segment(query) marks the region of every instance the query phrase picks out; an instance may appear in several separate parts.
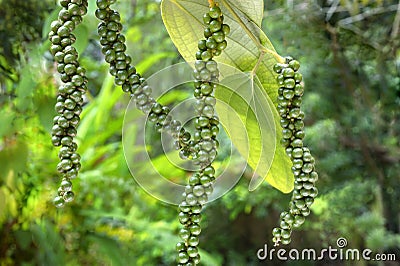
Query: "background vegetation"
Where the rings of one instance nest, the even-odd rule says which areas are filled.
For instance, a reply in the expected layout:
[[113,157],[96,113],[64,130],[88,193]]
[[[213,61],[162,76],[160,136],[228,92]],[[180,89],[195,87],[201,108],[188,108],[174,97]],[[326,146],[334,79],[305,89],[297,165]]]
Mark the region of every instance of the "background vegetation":
[[[52,147],[50,138],[56,90],[58,83],[54,64],[48,51],[49,43],[46,38],[50,22],[57,16],[58,8],[54,0],[0,0],[0,9],[0,188],[0,265],[173,265],[175,257],[174,243],[178,241],[176,234],[179,227],[176,208],[159,202],[144,192],[131,177],[122,152],[121,129],[125,108],[129,100],[110,78],[100,52],[96,30],[97,20],[94,16],[95,1],[89,0],[89,15],[77,30],[78,50],[82,54],[81,61],[89,73],[89,90],[78,135],[83,168],[80,177],[75,183],[76,200],[66,208],[58,210],[50,203],[59,182],[56,171],[57,150]],[[369,248],[376,252],[395,253],[400,260],[400,51],[400,5],[398,1],[339,0],[265,1],[264,29],[281,55],[289,54],[301,60],[307,91],[304,97],[307,142],[317,160],[320,196],[313,206],[312,214],[301,231],[295,232],[290,247],[302,248],[335,246],[337,238],[346,237],[350,248]],[[203,265],[259,265],[256,253],[266,243],[271,246],[271,230],[277,222],[280,211],[286,208],[289,198],[265,184],[251,194],[247,189],[250,173],[245,172],[244,177],[232,191],[206,208],[201,241]],[[158,0],[137,1],[119,1],[130,54],[139,71],[147,76],[166,66],[182,61],[162,24]],[[165,100],[171,104],[189,96],[183,92]],[[154,133],[154,149],[159,149]],[[300,262],[307,266],[318,263]],[[345,263],[329,261],[329,265]]]

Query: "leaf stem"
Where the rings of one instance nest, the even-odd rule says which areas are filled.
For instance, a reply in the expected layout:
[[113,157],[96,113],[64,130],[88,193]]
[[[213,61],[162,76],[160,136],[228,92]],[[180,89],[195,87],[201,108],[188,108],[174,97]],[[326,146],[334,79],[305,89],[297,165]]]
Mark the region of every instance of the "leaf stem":
[[[261,53],[260,57],[263,57],[263,54],[268,53],[274,56],[276,60],[280,63],[284,63],[284,58],[279,55],[278,53],[263,46],[260,41],[248,28],[245,24],[240,17],[227,2],[226,0],[221,0],[221,1],[224,5],[234,17],[239,25],[240,25],[253,41],[254,42]],[[258,67],[259,63],[260,62],[257,62],[256,67]]]
[[263,53],[267,53],[272,54],[279,63],[284,63],[285,61],[284,57],[280,56],[277,52],[273,51],[262,46],[264,48],[261,50],[265,52]]
[[266,53],[266,51],[265,50],[261,50],[260,53],[260,55],[257,61],[257,62],[253,68],[251,72],[251,75],[254,76],[256,75],[257,70],[263,59]]

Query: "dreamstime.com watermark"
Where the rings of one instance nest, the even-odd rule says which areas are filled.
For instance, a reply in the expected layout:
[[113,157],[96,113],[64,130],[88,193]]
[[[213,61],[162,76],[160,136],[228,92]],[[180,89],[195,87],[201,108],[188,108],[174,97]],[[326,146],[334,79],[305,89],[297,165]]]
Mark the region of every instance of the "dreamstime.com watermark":
[[273,248],[269,249],[267,244],[262,248],[257,251],[257,258],[262,261],[272,260],[277,259],[283,261],[298,261],[302,260],[313,261],[329,260],[352,261],[358,261],[362,260],[367,261],[395,261],[400,258],[396,258],[396,254],[390,253],[375,253],[370,249],[365,249],[361,250],[357,249],[346,248],[348,243],[346,238],[341,237],[336,240],[336,247],[330,246],[317,250],[312,248],[300,249],[292,248],[294,249]]

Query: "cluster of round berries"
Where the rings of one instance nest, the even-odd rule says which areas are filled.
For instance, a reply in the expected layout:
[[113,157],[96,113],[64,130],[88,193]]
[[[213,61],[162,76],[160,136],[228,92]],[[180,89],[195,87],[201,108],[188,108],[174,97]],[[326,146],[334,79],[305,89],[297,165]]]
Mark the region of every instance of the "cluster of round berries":
[[196,54],[196,58],[194,74],[195,80],[195,88],[194,95],[196,99],[195,108],[198,115],[195,120],[195,131],[192,139],[191,134],[182,127],[179,121],[172,119],[169,108],[158,103],[151,96],[151,88],[146,84],[145,79],[138,74],[134,67],[130,65],[131,58],[125,54],[125,38],[121,32],[122,28],[119,13],[111,9],[110,5],[116,1],[108,0],[97,0],[97,6],[96,15],[101,21],[97,28],[100,36],[100,42],[105,59],[110,65],[110,73],[116,77],[115,81],[117,85],[121,85],[123,90],[131,94],[138,108],[148,115],[149,121],[155,123],[156,130],[167,132],[175,138],[177,148],[182,159],[190,159],[200,166],[201,170],[192,175],[183,195],[184,199],[180,206],[179,220],[185,226],[178,232],[183,241],[177,244],[178,256],[178,262],[185,265],[198,264],[200,260],[197,247],[199,241],[201,213],[202,207],[208,200],[208,196],[213,190],[212,183],[215,179],[215,171],[211,164],[217,154],[218,142],[216,138],[219,131],[219,121],[214,112],[216,101],[213,94],[219,74],[216,62],[211,59],[218,54],[226,47],[225,35],[229,33],[229,26],[223,23],[223,17],[220,9],[216,5],[203,17],[207,26],[204,32],[206,39],[199,42],[199,50]]
[[52,129],[52,141],[54,146],[61,146],[59,153],[60,160],[57,169],[62,176],[62,180],[58,192],[58,196],[55,197],[54,202],[57,207],[62,207],[65,203],[73,200],[74,196],[71,179],[76,178],[80,167],[80,156],[77,152],[77,145],[74,141],[77,131],[77,127],[80,121],[80,114],[82,110],[83,96],[87,89],[86,85],[87,81],[85,74],[85,69],[81,67],[78,61],[78,53],[73,46],[76,39],[72,32],[75,28],[82,20],[82,16],[86,14],[87,10],[87,0],[61,0],[60,3],[63,8],[59,13],[58,19],[51,24],[51,30],[49,37],[51,44],[50,50],[57,64],[57,70],[63,83],[59,88],[55,107],[57,115],[54,119],[54,125]]
[[199,41],[198,46],[199,50],[196,54],[196,59],[206,61],[210,60],[214,56],[220,55],[222,51],[226,48],[227,44],[226,37],[230,32],[230,28],[227,24],[223,24],[224,17],[222,14],[221,9],[215,5],[209,9],[211,10],[203,16],[203,21],[207,26],[204,31],[204,37],[207,39]]
[[[195,265],[199,263],[200,259],[197,247],[199,241],[201,213],[203,206],[208,202],[208,196],[212,193],[213,189],[212,183],[215,179],[215,170],[211,164],[216,157],[219,144],[216,138],[219,132],[219,120],[215,113],[215,108],[216,100],[213,93],[217,85],[219,73],[217,63],[212,58],[219,55],[226,48],[227,44],[225,38],[230,30],[229,26],[223,23],[223,16],[221,10],[218,6],[214,6],[203,16],[206,27],[204,31],[204,36],[206,39],[199,41],[198,46],[199,50],[196,54],[195,68],[193,74],[195,79],[194,86],[195,86],[194,95],[196,99],[195,107],[197,114],[195,125],[196,130],[193,135],[194,149],[193,157],[194,162],[200,165],[201,170],[193,174],[190,178],[183,194],[183,200],[179,207],[179,218],[180,222],[183,226],[178,233],[182,240],[176,246],[178,253],[177,262],[181,265]],[[181,157],[186,158],[190,154],[182,154]]]
[[135,102],[138,109],[148,115],[149,121],[154,123],[157,131],[162,131],[168,133],[174,138],[176,142],[175,146],[181,150],[181,154],[192,154],[193,141],[191,141],[191,135],[182,126],[180,122],[172,118],[169,107],[161,105],[151,95],[152,89],[131,64],[131,57],[125,53],[126,49],[125,41],[126,37],[121,33],[123,27],[120,21],[120,14],[110,7],[116,0],[97,0],[97,5],[98,9],[95,12],[96,17],[101,20],[98,26],[98,33],[100,37],[100,43],[102,46],[102,52],[105,56],[105,60],[110,66],[109,73],[115,77],[115,85],[121,85],[124,92],[129,93]]
[[184,199],[179,206],[179,220],[183,227],[179,230],[179,235],[182,241],[177,243],[176,248],[178,253],[177,262],[181,265],[195,265],[199,263],[200,257],[197,247],[199,243],[199,237],[201,230],[200,224],[203,205],[207,203],[208,199],[208,195],[212,194],[213,188],[212,183],[215,179],[215,169],[210,165],[205,168],[193,174],[190,178],[183,194]]
[[[216,138],[219,131],[219,120],[215,113],[216,100],[213,94],[219,75],[217,64],[212,58],[219,55],[228,46],[225,38],[230,30],[229,26],[223,23],[223,16],[219,7],[215,5],[204,15],[204,22],[206,26],[204,33],[206,39],[199,42],[194,71],[195,85],[194,95],[196,99],[195,107],[197,114],[195,121],[195,131],[193,137],[184,129],[179,121],[172,119],[169,108],[158,103],[151,95],[152,90],[145,81],[131,64],[131,58],[125,54],[126,47],[119,13],[110,7],[116,0],[97,0],[97,9],[94,15],[101,20],[98,26],[98,32],[100,36],[100,42],[105,59],[110,65],[110,74],[115,77],[115,83],[122,86],[123,91],[130,93],[138,108],[148,115],[149,121],[154,122],[156,130],[167,132],[174,137],[182,159],[192,159],[201,169],[192,175],[183,195],[184,199],[180,206],[179,220],[184,225],[179,234],[183,241],[177,244],[178,256],[178,264],[183,265],[194,265],[200,262],[197,246],[199,242],[201,212],[203,205],[207,203],[208,197],[213,191],[212,183],[215,179],[215,170],[211,165],[217,154],[218,142]],[[80,156],[76,152],[77,146],[73,139],[76,135],[76,128],[78,124],[83,102],[82,96],[86,89],[87,80],[84,69],[79,66],[77,51],[71,46],[75,41],[75,37],[72,32],[76,25],[82,21],[82,17],[87,11],[87,0],[61,0],[61,5],[65,8],[59,12],[59,20],[53,23],[50,38],[52,42],[51,51],[58,63],[58,69],[61,75],[61,79],[65,84],[60,87],[56,108],[60,115],[55,118],[55,125],[53,129],[53,143],[57,146],[62,145],[60,152],[61,161],[58,167],[64,177],[59,190],[59,195],[56,199],[56,205],[60,206],[73,199],[72,186],[70,179],[76,178],[80,165]]]
[[277,81],[280,86],[278,93],[278,111],[281,118],[280,122],[282,129],[283,138],[281,142],[292,162],[292,171],[295,178],[294,189],[289,207],[289,211],[282,212],[280,216],[280,228],[273,228],[273,240],[275,245],[284,244],[289,244],[291,240],[291,230],[300,226],[304,223],[305,219],[310,213],[310,207],[318,193],[315,183],[318,179],[318,175],[315,170],[315,161],[311,154],[309,149],[303,145],[303,141],[305,134],[303,130],[304,126],[304,114],[300,109],[304,89],[301,83],[302,79],[302,75],[297,71],[300,67],[299,62],[290,57],[285,57],[285,64],[275,64],[274,71],[278,74]]

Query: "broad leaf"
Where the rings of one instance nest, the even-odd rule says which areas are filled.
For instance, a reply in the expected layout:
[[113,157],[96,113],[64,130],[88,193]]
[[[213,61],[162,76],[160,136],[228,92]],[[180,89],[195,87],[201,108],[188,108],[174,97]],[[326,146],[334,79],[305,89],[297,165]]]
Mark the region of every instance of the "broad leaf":
[[[228,47],[216,60],[246,73],[242,84],[246,84],[244,91],[249,90],[243,99],[243,93],[238,93],[242,98],[235,96],[236,91],[220,89],[216,90],[216,97],[228,104],[238,112],[240,112],[241,122],[245,124],[248,135],[248,145],[239,140],[244,136],[238,136],[234,131],[228,132],[233,142],[252,168],[261,176],[265,178],[273,186],[283,192],[290,192],[293,188],[293,176],[291,170],[291,163],[284,150],[280,145],[274,145],[281,140],[281,131],[279,127],[279,116],[275,106],[277,97],[277,86],[272,68],[275,63],[284,60],[275,51],[270,41],[260,28],[263,11],[263,0],[246,1],[236,0],[221,0],[217,2],[224,13],[225,21],[231,28],[231,32],[227,37]],[[172,40],[183,57],[188,62],[194,61],[198,41],[204,38],[203,33],[204,27],[202,19],[203,14],[208,10],[208,1],[172,0],[162,0],[162,18]],[[228,125],[230,117],[229,113],[225,113],[222,106],[217,104],[217,110],[223,124]],[[259,184],[259,179],[253,179],[249,188],[253,191]],[[225,73],[221,70],[222,75],[227,77],[233,73]]]
[[[217,102],[217,110],[221,121],[226,131],[242,156],[247,159],[248,164],[259,174],[253,176],[249,186],[249,190],[254,190],[262,181],[264,177],[273,186],[285,192],[284,188],[293,186],[293,179],[273,175],[276,173],[280,173],[285,167],[286,160],[278,161],[275,152],[280,152],[280,145],[276,145],[276,134],[277,134],[274,115],[274,106],[262,86],[257,77],[248,72],[237,72],[224,77],[220,83],[224,86],[219,86],[216,92],[216,96],[220,101]],[[225,67],[220,65],[220,70],[225,70]],[[229,108],[233,108],[237,114],[232,112]],[[245,133],[242,126],[245,125]],[[284,153],[283,158],[288,157]],[[236,119],[239,114],[240,120]],[[225,104],[221,104],[221,101]]]

